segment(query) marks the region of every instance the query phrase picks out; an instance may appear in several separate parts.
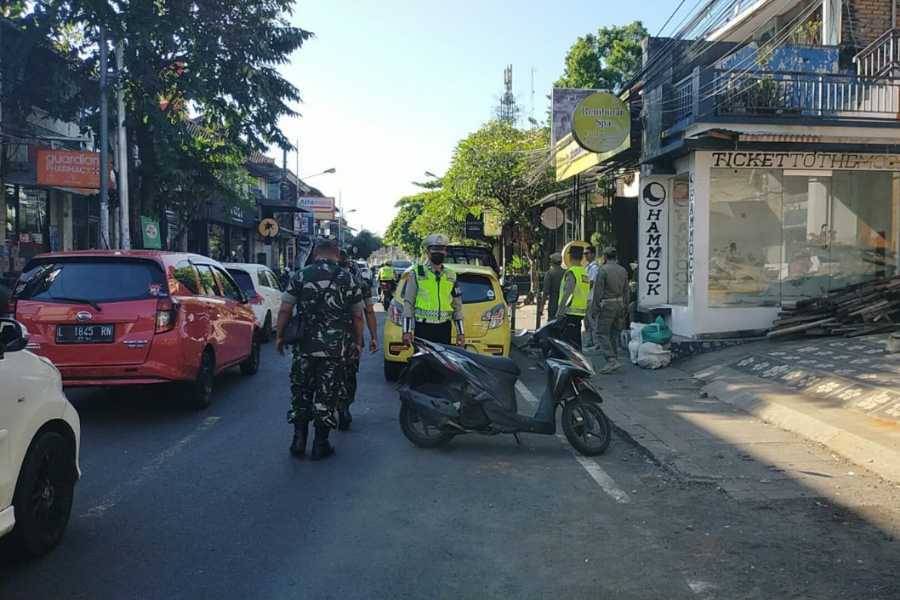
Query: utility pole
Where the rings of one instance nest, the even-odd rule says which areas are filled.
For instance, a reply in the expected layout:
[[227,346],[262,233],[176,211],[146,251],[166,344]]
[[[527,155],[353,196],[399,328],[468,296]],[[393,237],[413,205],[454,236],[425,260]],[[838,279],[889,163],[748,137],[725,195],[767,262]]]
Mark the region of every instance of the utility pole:
[[101,25],[100,30],[99,50],[100,86],[100,190],[100,240],[101,246],[110,249],[109,210],[108,188],[109,184],[108,127],[108,109],[107,96],[108,74],[108,50],[106,32]]
[[119,246],[123,249],[131,249],[130,230],[129,193],[128,174],[128,142],[125,121],[124,80],[123,76],[124,56],[124,48],[123,43],[120,39],[116,46],[117,104],[117,147],[119,159],[119,172],[118,183],[120,230],[121,234]]

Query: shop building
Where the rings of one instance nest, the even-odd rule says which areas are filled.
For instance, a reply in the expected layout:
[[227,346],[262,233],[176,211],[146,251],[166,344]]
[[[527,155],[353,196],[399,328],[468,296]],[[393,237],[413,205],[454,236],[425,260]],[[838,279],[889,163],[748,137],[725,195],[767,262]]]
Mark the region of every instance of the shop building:
[[193,220],[189,226],[187,240],[188,250],[224,262],[250,262],[257,219],[256,208],[237,205],[230,205],[221,200],[212,200],[206,203],[204,218]]
[[646,45],[645,64],[657,65],[638,86],[643,94],[638,256],[639,306],[643,311],[667,314],[675,334],[691,338],[760,332],[771,326],[783,304],[818,296],[854,283],[893,276],[900,270],[900,82],[900,31],[894,28],[893,0],[827,0],[820,2],[757,1],[707,35],[702,53],[690,42],[651,38]]

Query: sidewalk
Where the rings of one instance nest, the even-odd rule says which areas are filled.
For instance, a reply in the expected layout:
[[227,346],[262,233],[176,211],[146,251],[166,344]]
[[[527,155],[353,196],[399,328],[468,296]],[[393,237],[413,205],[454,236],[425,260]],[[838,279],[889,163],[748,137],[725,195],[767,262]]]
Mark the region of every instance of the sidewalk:
[[[595,379],[605,400],[604,408],[621,434],[644,448],[654,459],[689,483],[714,486],[738,500],[772,501],[797,498],[834,497],[847,506],[895,505],[900,486],[884,479],[900,482],[900,477],[892,477],[889,455],[879,452],[855,457],[864,467],[857,466],[845,458],[842,449],[834,448],[821,436],[814,443],[786,429],[799,429],[788,419],[773,420],[770,413],[755,412],[744,399],[754,397],[750,388],[730,388],[737,383],[722,378],[725,373],[709,374],[710,381],[701,380],[695,373],[708,371],[717,361],[724,363],[722,353],[710,353],[665,369],[643,370],[628,363],[611,375],[598,375]],[[515,351],[514,357],[534,367],[534,361]],[[536,396],[543,390],[533,389]]]

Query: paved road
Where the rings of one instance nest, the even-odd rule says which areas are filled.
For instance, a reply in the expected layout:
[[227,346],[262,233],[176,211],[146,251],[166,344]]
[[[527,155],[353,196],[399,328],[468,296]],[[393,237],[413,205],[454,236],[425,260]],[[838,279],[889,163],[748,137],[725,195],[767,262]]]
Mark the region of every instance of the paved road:
[[[215,404],[202,414],[183,409],[173,398],[149,393],[73,393],[83,423],[83,479],[79,484],[73,518],[63,544],[47,558],[30,564],[8,562],[0,567],[0,596],[3,600],[53,598],[227,599],[484,598],[660,599],[701,598],[898,598],[900,590],[894,567],[900,563],[896,532],[819,497],[777,501],[737,500],[714,486],[686,480],[658,465],[639,447],[618,437],[607,454],[596,460],[577,460],[565,443],[554,437],[525,436],[520,447],[509,437],[457,439],[446,450],[430,451],[412,448],[398,430],[396,393],[381,377],[381,356],[364,359],[353,432],[334,435],[338,456],[321,463],[294,460],[287,454],[290,432],[286,424],[288,359],[278,356],[267,346],[260,374],[249,379],[234,373],[220,378]],[[537,394],[541,371],[526,369],[526,379]]]

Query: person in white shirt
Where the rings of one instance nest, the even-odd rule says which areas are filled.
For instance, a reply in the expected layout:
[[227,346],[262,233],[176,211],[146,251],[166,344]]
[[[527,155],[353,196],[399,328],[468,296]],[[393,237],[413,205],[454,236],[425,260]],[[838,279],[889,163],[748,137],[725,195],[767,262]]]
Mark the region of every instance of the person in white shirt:
[[[589,301],[588,311],[584,320],[586,337],[586,343],[585,350],[595,350],[599,342],[597,335],[597,319],[591,317],[592,313],[596,314],[596,311],[591,311],[591,306]],[[597,276],[600,266],[596,259],[596,254],[594,246],[587,246],[584,251],[584,256],[587,262],[585,268],[592,288]],[[594,298],[591,292],[589,299]]]

